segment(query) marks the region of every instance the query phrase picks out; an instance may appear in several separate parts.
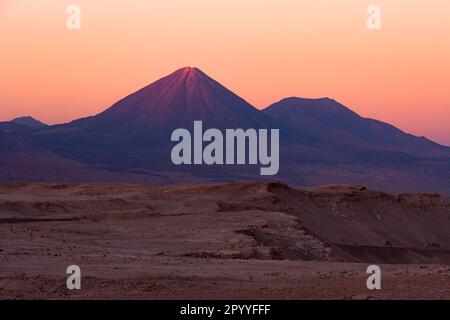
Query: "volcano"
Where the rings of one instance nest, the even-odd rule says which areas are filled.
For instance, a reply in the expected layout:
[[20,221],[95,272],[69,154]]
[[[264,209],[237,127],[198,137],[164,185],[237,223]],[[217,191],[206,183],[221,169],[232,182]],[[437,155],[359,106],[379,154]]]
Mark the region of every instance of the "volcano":
[[205,126],[219,128],[256,128],[269,126],[272,120],[260,112],[244,100],[196,68],[188,67],[180,69],[121,100],[104,112],[94,117],[95,121],[110,123],[128,123],[140,128],[146,128],[159,129],[191,126],[194,120],[202,120]]
[[170,143],[170,133],[177,128],[192,128],[194,120],[202,120],[204,128],[273,128],[275,122],[270,116],[263,113],[207,75],[197,68],[187,67],[182,68],[122,99],[100,114],[90,117],[74,121],[68,124],[55,126],[38,134],[39,140],[50,146],[54,144],[94,146],[122,146],[161,147]]
[[[187,67],[182,68],[122,99],[106,110],[94,116],[77,120],[67,124],[57,125],[34,133],[32,138],[40,147],[47,148],[64,157],[112,170],[146,169],[152,171],[156,169],[175,170],[170,160],[170,150],[173,145],[170,134],[177,128],[193,129],[194,121],[202,121],[204,129],[211,128],[224,129],[268,129],[279,128],[279,123],[269,115],[257,109],[197,68]],[[284,133],[286,141],[294,139],[308,144],[313,138],[285,128]]]

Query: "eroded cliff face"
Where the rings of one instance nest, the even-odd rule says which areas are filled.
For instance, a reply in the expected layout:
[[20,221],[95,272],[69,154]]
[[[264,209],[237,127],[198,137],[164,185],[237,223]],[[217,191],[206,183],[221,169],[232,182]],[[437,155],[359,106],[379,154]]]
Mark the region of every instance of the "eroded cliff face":
[[[436,194],[404,194],[392,195],[367,189],[363,186],[336,185],[305,189],[294,189],[282,183],[256,183],[184,186],[161,188],[132,185],[90,185],[26,184],[4,185],[0,187],[0,220],[2,227],[32,227],[50,237],[57,237],[60,227],[84,230],[93,238],[104,236],[106,240],[116,236],[108,232],[96,234],[93,229],[98,228],[107,231],[111,228],[133,226],[125,236],[124,246],[133,238],[153,234],[157,229],[158,239],[179,239],[162,245],[161,249],[180,256],[228,259],[277,259],[317,261],[400,263],[450,262],[450,201]],[[3,247],[12,238],[4,232]],[[143,227],[152,224],[150,231]]]

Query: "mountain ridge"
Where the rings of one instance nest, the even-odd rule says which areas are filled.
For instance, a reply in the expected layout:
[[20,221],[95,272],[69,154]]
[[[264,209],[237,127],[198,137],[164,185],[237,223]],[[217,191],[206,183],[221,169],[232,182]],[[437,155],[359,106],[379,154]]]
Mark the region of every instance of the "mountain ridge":
[[[2,164],[0,157],[0,168],[7,168],[13,162],[16,145],[21,147],[16,157],[20,157],[27,148],[33,148],[37,158],[42,150],[48,158],[48,152],[95,170],[89,181],[104,181],[102,172],[109,171],[108,181],[116,177],[118,182],[139,182],[176,184],[181,182],[228,182],[256,180],[260,179],[254,166],[176,166],[171,163],[170,152],[173,145],[170,139],[171,132],[177,128],[192,129],[194,120],[202,120],[204,128],[231,129],[235,128],[280,129],[280,174],[276,177],[295,186],[305,186],[338,183],[364,184],[384,191],[429,191],[450,194],[448,182],[450,178],[450,149],[423,138],[410,135],[395,127],[377,120],[364,118],[335,100],[328,98],[311,99],[292,97],[283,99],[262,110],[257,109],[246,101],[197,68],[182,68],[126,96],[98,114],[67,123],[40,128],[29,128],[16,124],[0,125],[0,144],[8,152],[10,161]],[[38,167],[28,159],[26,165],[36,172],[47,172],[45,161],[41,161],[42,166]],[[8,181],[16,179],[22,180],[23,176],[13,171],[8,172]],[[64,173],[52,173],[51,177],[64,180]],[[47,174],[42,180],[49,179]],[[0,181],[5,179],[0,174]]]
[[404,152],[419,157],[427,158],[432,155],[438,157],[450,157],[450,147],[444,146],[424,137],[418,137],[408,133],[388,123],[374,119],[362,117],[352,110],[333,99],[328,98],[310,99],[291,97],[280,100],[262,110],[279,120],[286,123],[292,127],[298,126],[300,131],[333,143],[362,148],[373,148]]

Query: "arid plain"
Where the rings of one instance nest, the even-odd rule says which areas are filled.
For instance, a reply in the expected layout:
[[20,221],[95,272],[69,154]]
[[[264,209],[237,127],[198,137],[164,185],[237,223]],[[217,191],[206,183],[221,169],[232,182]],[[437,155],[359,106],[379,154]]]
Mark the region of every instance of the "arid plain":
[[[339,299],[450,299],[450,201],[435,194],[402,194],[392,195],[367,189],[362,186],[336,185],[305,189],[295,189],[278,182],[150,187],[137,185],[91,184],[13,184],[0,186],[0,297],[4,299],[128,299]],[[74,263],[82,269],[82,290],[68,290],[66,286],[66,268]],[[372,264],[380,265],[382,272],[382,290],[368,290],[366,268]]]

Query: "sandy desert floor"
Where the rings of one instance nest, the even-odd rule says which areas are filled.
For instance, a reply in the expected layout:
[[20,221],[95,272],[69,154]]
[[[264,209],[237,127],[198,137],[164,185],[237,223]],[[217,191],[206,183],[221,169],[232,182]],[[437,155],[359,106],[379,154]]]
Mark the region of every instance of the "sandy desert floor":
[[[450,201],[435,195],[389,195],[368,190],[360,186],[330,186],[298,191],[279,183],[259,183],[155,188],[135,185],[31,184],[0,185],[0,299],[326,299],[450,299],[450,232]],[[82,274],[82,290],[68,290],[66,286],[66,267],[74,264],[80,266]],[[377,263],[382,269],[382,290],[368,290],[366,267]]]

